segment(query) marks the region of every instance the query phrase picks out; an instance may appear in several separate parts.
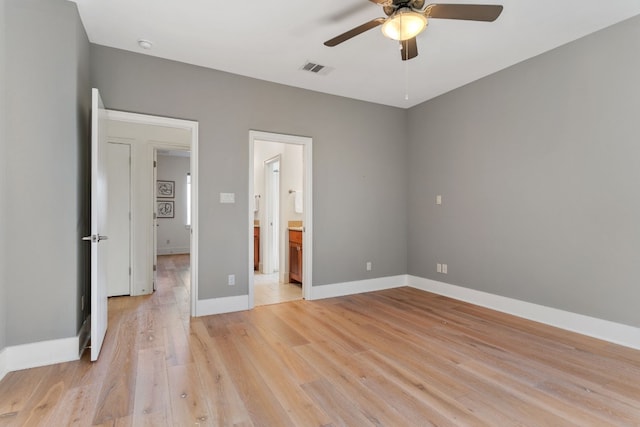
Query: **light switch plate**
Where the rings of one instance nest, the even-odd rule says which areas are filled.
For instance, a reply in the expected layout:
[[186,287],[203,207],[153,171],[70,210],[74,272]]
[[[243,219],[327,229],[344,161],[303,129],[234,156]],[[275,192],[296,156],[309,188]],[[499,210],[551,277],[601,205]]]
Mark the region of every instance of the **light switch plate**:
[[220,203],[235,203],[235,193],[220,193]]
[[437,205],[441,205],[442,203],[442,197],[441,195],[437,195],[436,198],[436,203]]

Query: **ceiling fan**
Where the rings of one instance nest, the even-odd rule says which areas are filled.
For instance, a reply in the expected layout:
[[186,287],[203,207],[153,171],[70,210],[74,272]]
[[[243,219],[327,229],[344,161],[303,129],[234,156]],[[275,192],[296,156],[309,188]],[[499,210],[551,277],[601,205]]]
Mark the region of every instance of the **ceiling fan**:
[[416,36],[425,29],[429,18],[466,20],[492,22],[496,20],[504,9],[502,5],[462,4],[430,4],[425,7],[425,0],[368,0],[374,3],[381,5],[387,17],[376,18],[327,41],[323,44],[329,47],[333,47],[375,27],[382,25],[382,31],[385,36],[400,42],[402,60],[408,60],[418,56]]

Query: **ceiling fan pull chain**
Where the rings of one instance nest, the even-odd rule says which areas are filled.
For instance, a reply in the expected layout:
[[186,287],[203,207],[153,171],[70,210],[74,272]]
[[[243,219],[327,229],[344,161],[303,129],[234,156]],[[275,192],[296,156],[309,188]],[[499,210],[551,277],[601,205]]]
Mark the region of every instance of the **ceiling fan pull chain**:
[[409,61],[404,61],[405,63],[405,100],[409,101],[409,69],[408,71],[409,65]]

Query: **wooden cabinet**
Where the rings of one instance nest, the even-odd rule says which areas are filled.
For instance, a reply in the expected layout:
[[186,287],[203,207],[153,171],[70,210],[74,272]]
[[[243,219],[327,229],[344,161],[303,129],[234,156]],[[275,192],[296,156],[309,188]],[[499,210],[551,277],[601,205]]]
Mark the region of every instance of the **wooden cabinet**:
[[302,235],[302,231],[293,230],[289,230],[289,276],[290,282],[295,282],[302,283],[302,268],[303,258]]
[[260,227],[258,226],[254,226],[254,270],[257,271],[259,270],[260,254]]

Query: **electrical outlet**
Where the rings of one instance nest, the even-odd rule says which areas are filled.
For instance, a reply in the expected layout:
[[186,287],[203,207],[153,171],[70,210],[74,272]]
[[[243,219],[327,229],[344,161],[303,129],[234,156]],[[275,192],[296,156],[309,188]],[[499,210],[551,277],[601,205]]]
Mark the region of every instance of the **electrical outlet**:
[[448,269],[447,264],[442,264],[442,273],[444,274],[448,274]]
[[230,274],[229,276],[228,274],[228,285],[230,286],[234,286],[235,284],[235,276],[234,274]]
[[441,205],[442,203],[442,197],[441,195],[437,195],[436,198],[436,203],[437,205]]
[[442,265],[441,263],[437,263],[437,271],[438,273],[442,273]]
[[371,271],[372,269],[372,262],[367,262],[366,265],[366,271]]
[[235,193],[220,193],[220,203],[228,203],[232,204],[235,203]]

